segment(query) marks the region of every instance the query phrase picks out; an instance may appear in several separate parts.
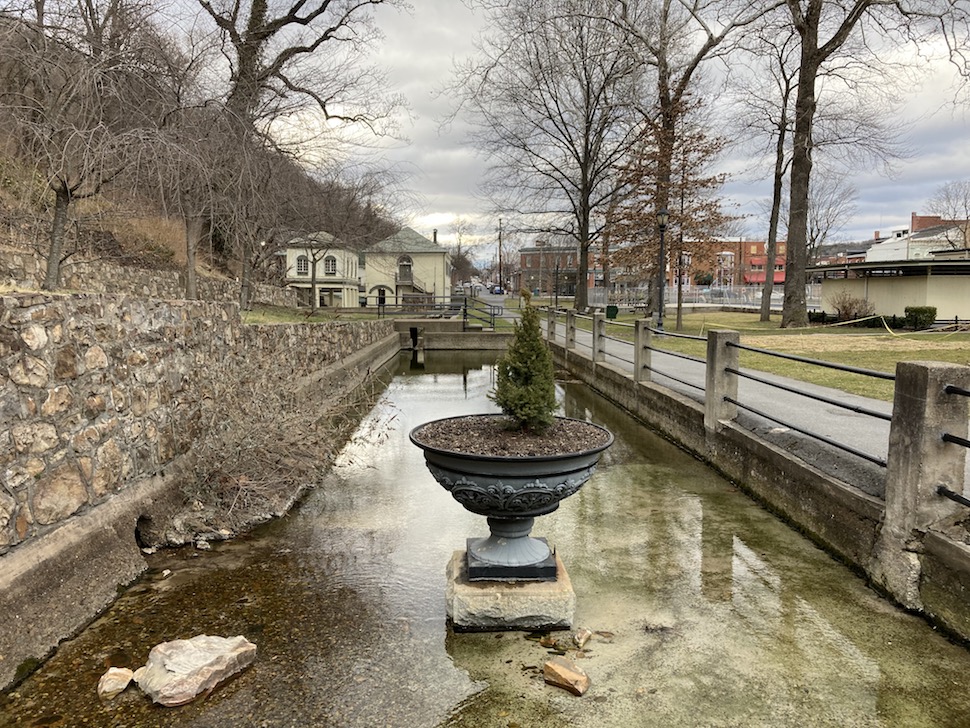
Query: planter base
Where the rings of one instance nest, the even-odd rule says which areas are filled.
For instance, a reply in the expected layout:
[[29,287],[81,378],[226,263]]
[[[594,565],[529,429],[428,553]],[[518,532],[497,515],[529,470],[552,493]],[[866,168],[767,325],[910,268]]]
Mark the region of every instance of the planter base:
[[[506,539],[497,539],[493,536],[488,538],[470,538],[466,540],[467,556],[467,574],[470,581],[556,581],[558,568],[555,554],[548,548],[547,539],[539,538],[516,539],[513,543],[534,540],[546,556],[540,560],[531,563],[509,564],[494,563],[480,558],[480,551],[484,549],[487,555],[487,545],[494,540],[502,541]],[[498,548],[502,548],[503,544],[499,544]]]
[[576,598],[568,575],[559,557],[554,555],[558,578],[554,581],[471,581],[468,576],[467,555],[465,551],[455,551],[447,567],[446,607],[449,620],[455,632],[486,631],[571,629],[575,610]]

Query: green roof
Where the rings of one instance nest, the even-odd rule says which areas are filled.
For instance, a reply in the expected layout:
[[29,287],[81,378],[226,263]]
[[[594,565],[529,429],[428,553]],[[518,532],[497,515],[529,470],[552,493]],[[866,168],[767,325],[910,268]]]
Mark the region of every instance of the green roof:
[[446,248],[421,235],[412,229],[405,227],[393,235],[371,246],[367,252],[400,253],[440,253],[447,252]]

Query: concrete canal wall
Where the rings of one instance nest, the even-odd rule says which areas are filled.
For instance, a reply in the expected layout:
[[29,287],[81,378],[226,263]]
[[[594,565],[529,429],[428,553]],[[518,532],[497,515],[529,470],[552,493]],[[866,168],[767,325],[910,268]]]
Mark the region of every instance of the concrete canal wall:
[[943,432],[967,439],[968,398],[945,393],[947,384],[970,390],[970,368],[929,362],[899,364],[885,482],[885,500],[868,494],[854,484],[829,475],[736,424],[736,410],[723,397],[737,398],[737,380],[725,374],[726,368],[737,367],[736,352],[725,345],[729,339],[736,340],[737,332],[712,332],[708,342],[706,402],[700,403],[652,382],[641,380],[584,350],[571,346],[568,333],[565,342],[550,342],[556,361],[588,386],[706,462],[867,578],[875,587],[906,608],[921,614],[959,639],[970,639],[970,551],[965,523],[970,517],[967,507],[939,495],[939,486],[963,495],[967,448],[942,440]]
[[353,389],[402,348],[391,321],[337,322],[328,324],[251,326],[242,324],[236,304],[195,301],[170,301],[103,294],[65,295],[15,293],[0,296],[0,615],[0,687],[9,685],[19,673],[77,631],[116,597],[118,587],[131,581],[146,567],[135,536],[140,519],[164,518],[184,501],[179,473],[205,432],[200,417],[204,398],[217,389],[215,379],[234,381],[245,376],[247,388],[312,387],[324,382]]

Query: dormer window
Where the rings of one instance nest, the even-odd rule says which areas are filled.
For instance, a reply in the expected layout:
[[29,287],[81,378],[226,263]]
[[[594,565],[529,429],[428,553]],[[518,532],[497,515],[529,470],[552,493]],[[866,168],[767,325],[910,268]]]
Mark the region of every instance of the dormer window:
[[304,276],[309,274],[309,260],[306,256],[302,255],[297,258],[296,265],[296,273],[300,276]]

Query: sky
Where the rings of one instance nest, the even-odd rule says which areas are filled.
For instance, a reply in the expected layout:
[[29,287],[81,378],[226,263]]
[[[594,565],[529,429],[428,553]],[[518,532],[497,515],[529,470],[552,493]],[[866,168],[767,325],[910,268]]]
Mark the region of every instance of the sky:
[[[440,92],[452,77],[454,60],[474,53],[473,42],[483,24],[482,16],[469,10],[460,0],[414,0],[412,13],[386,13],[377,18],[386,38],[378,61],[387,66],[390,79],[410,105],[410,119],[404,121],[402,131],[410,140],[385,150],[386,160],[405,173],[410,194],[402,211],[406,224],[430,239],[435,228],[441,244],[454,245],[453,222],[458,215],[475,224],[475,235],[463,242],[481,244],[482,258],[493,256],[499,221],[487,213],[487,203],[477,195],[486,162],[465,139],[461,122],[441,129],[440,120],[451,108],[453,101]],[[901,118],[915,121],[908,139],[914,156],[897,164],[894,177],[888,178],[875,169],[860,169],[849,177],[858,190],[855,213],[837,236],[840,241],[862,241],[871,239],[877,230],[884,235],[908,226],[911,213],[925,214],[927,202],[939,186],[948,181],[970,179],[970,110],[947,108],[947,101],[952,99],[954,74],[946,63],[940,63],[925,76],[920,89],[907,88]],[[745,159],[725,159],[725,168],[747,170],[731,179],[723,190],[726,197],[739,205],[739,212],[749,216],[745,224],[745,238],[763,240],[765,225],[760,223],[763,201],[770,196],[769,185]]]

